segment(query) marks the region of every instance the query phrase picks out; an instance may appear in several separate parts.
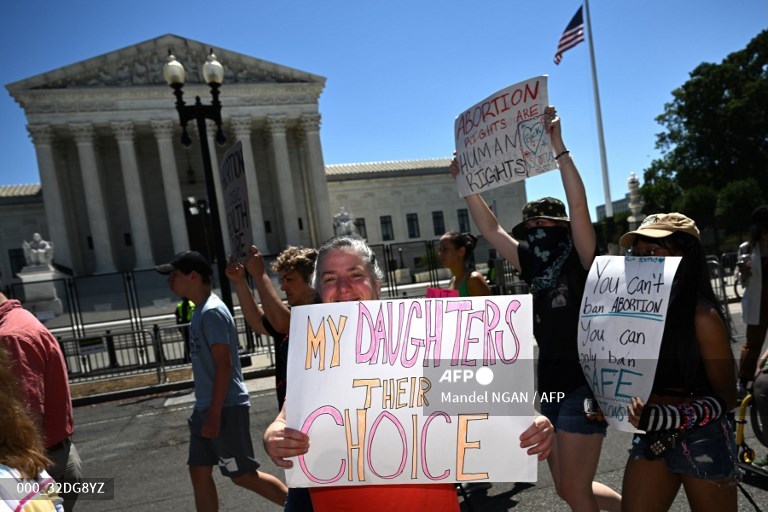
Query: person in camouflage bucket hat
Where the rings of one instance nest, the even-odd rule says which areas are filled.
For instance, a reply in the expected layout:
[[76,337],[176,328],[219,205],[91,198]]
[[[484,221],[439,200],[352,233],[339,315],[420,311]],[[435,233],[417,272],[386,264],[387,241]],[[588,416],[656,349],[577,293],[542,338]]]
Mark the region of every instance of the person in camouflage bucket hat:
[[557,221],[569,221],[566,211],[564,203],[558,199],[551,197],[546,197],[529,202],[524,206],[522,212],[523,220],[513,228],[512,233],[515,238],[520,239],[524,239],[527,233],[529,221],[533,219],[547,219]]

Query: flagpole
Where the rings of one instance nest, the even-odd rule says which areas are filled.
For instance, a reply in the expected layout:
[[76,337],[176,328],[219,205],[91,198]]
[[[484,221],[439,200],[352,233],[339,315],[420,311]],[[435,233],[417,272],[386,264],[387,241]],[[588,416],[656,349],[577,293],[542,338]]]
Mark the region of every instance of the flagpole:
[[603,132],[600,102],[595,60],[592,39],[593,31],[592,33],[588,4],[588,0],[584,0],[584,10],[586,27],[589,35],[588,40],[593,85],[595,102],[597,126],[601,161],[606,218],[613,218],[613,212],[605,147]]

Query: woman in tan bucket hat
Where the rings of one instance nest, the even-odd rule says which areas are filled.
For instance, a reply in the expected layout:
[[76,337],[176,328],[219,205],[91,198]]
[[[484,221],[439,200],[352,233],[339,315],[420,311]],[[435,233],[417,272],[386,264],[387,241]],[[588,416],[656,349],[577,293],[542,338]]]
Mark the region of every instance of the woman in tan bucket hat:
[[733,511],[737,505],[735,472],[736,448],[732,427],[725,414],[736,406],[735,366],[722,310],[712,288],[704,252],[695,222],[679,213],[649,215],[637,229],[622,236],[619,244],[628,250],[628,255],[657,257],[678,256],[682,258],[673,282],[652,391],[647,404],[635,396],[629,408],[631,424],[646,433],[635,435],[626,467],[623,484],[623,509],[629,511],[668,510],[682,485],[692,510]]

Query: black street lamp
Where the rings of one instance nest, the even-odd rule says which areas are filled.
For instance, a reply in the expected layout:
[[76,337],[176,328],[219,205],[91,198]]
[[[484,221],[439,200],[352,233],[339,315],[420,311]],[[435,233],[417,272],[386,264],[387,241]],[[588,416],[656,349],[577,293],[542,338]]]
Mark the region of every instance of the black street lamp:
[[207,136],[206,120],[210,119],[217,125],[216,141],[220,146],[227,142],[222,130],[221,105],[219,98],[219,90],[224,78],[223,66],[219,63],[211,50],[206,62],[203,66],[203,78],[210,88],[212,99],[211,105],[203,105],[199,96],[196,96],[194,105],[186,105],[183,99],[183,89],[185,78],[185,69],[170,52],[163,70],[164,78],[173,90],[176,98],[176,108],[179,114],[182,130],[181,143],[186,147],[191,146],[191,140],[187,132],[188,121],[195,120],[199,134],[208,201],[213,227],[214,246],[220,282],[221,298],[231,312],[234,313],[230,285],[225,273],[227,262],[215,189],[214,178]]

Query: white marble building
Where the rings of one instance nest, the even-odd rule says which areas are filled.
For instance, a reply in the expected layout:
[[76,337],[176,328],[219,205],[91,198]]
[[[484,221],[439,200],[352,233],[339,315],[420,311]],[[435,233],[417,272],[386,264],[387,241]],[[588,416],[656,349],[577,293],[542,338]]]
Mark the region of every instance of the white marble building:
[[[6,285],[19,262],[21,243],[36,231],[55,245],[55,265],[78,276],[148,268],[199,242],[200,230],[185,204],[188,198],[206,198],[198,135],[190,122],[191,149],[180,145],[181,131],[173,93],[162,78],[162,68],[170,49],[187,70],[184,100],[190,104],[198,94],[205,104],[211,100],[209,90],[200,77],[200,68],[209,52],[209,45],[172,35],[167,35],[6,85],[26,113],[30,136],[36,148],[40,185],[0,187],[0,269]],[[319,131],[318,99],[324,87],[325,78],[219,48],[212,48],[226,72],[221,92],[223,127],[228,142],[222,148],[213,143],[215,129],[207,129],[213,169],[232,143],[243,142],[254,241],[268,254],[276,254],[287,244],[315,246],[333,235],[333,217],[343,206],[353,216],[370,244],[390,244],[437,239],[445,230],[476,230],[448,172],[449,158],[324,166]],[[522,181],[484,194],[504,225],[509,228],[519,222],[526,189]]]
[[174,96],[161,75],[169,50],[187,67],[186,104],[199,94],[204,104],[210,102],[210,92],[200,76],[200,68],[212,48],[225,69],[225,80],[221,90],[223,126],[228,144],[219,148],[213,141],[215,130],[207,129],[214,171],[226,149],[238,140],[243,142],[254,242],[274,252],[287,243],[313,245],[333,234],[319,130],[318,100],[326,78],[176,36],[167,35],[6,85],[25,112],[37,157],[47,224],[46,237],[56,245],[56,263],[80,275],[147,268],[190,246],[190,232],[183,205],[184,198],[206,196],[198,137],[191,125],[192,146],[187,150],[180,143],[180,126]]
[[[469,215],[465,201],[458,196],[456,185],[448,170],[450,158],[332,165],[325,166],[330,198],[331,210],[335,214],[343,208],[355,219],[358,231],[372,244],[387,244],[438,239],[446,231],[469,231],[479,235],[479,231]],[[510,229],[521,220],[521,210],[526,201],[525,182],[518,182],[483,193],[484,198],[495,212],[503,226]]]

